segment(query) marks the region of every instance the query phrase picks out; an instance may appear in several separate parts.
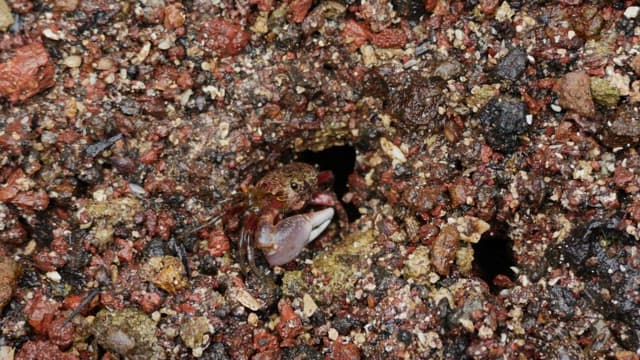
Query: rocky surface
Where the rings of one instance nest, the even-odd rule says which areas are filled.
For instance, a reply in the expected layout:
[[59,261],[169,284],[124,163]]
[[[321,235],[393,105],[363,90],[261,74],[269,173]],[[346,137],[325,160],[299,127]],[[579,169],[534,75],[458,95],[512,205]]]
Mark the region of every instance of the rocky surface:
[[[640,346],[638,232],[640,217],[640,53],[639,7],[632,1],[555,0],[551,1],[436,0],[320,1],[301,0],[199,1],[7,0],[9,15],[0,2],[0,306],[0,354],[20,359],[143,358],[264,359],[328,358],[521,359],[637,359]],[[334,188],[351,219],[348,225],[335,222],[293,262],[271,270],[258,252],[256,271],[243,271],[238,242],[247,197],[256,181],[271,169],[293,161],[310,162],[335,173]]]

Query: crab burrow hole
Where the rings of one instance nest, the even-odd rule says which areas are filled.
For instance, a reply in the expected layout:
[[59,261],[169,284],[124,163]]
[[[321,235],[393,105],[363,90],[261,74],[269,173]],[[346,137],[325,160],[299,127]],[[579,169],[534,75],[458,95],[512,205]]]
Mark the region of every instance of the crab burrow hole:
[[347,213],[350,222],[359,218],[360,214],[356,206],[350,203],[343,203],[342,198],[348,190],[347,184],[349,175],[355,170],[356,152],[355,147],[348,145],[330,147],[316,152],[308,150],[296,154],[296,160],[318,166],[319,171],[331,170],[334,176],[333,190],[342,203]]
[[501,223],[494,223],[491,227],[481,238],[479,242],[473,245],[474,255],[473,267],[478,276],[484,280],[489,286],[493,293],[500,291],[500,287],[495,284],[494,279],[499,275],[506,275],[509,279],[514,280],[516,275],[511,268],[516,265],[512,248],[514,242],[508,237],[509,229],[508,225]]

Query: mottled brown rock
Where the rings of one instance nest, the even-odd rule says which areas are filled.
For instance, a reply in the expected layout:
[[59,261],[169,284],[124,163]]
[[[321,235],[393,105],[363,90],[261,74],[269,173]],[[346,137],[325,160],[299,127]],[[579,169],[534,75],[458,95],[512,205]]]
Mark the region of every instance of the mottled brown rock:
[[361,358],[360,351],[356,345],[351,343],[346,344],[340,341],[334,341],[331,345],[330,350],[331,348],[331,354],[330,358],[338,360],[358,360]]
[[48,331],[48,335],[50,340],[57,345],[64,348],[70,345],[73,340],[73,336],[75,332],[75,327],[72,322],[67,322],[65,316],[59,316],[52,322],[50,327]]
[[640,142],[640,109],[638,105],[628,104],[618,106],[614,118],[606,122],[605,132],[602,136],[602,140],[604,144],[610,147],[619,147],[637,143]]
[[289,338],[293,338],[300,334],[303,331],[302,322],[300,318],[293,310],[287,301],[281,299],[278,304],[278,308],[280,312],[280,322],[276,325],[276,329],[281,337],[286,339]]
[[162,302],[163,298],[158,293],[154,292],[146,292],[134,291],[131,295],[131,300],[136,303],[140,305],[140,306],[144,312],[149,314],[156,310]]
[[164,22],[163,24],[166,29],[175,29],[180,27],[184,25],[185,21],[185,16],[181,5],[177,4],[173,4],[164,8]]
[[130,359],[164,359],[166,356],[160,347],[156,335],[156,325],[153,320],[141,311],[131,308],[127,308],[122,310],[116,311],[101,310],[96,316],[91,331],[99,344],[107,350],[117,353]]
[[482,12],[486,14],[491,14],[495,13],[498,7],[501,2],[498,0],[481,0],[478,5]]
[[584,6],[574,17],[572,23],[574,31],[582,37],[589,39],[596,37],[599,35],[605,23],[605,21],[601,14],[601,10],[596,6]]
[[170,256],[165,256],[163,257],[153,257],[145,264],[144,269],[145,273],[149,275],[145,276],[156,286],[172,294],[174,294],[187,285],[186,274],[183,264],[178,258]]
[[305,18],[313,2],[314,1],[308,0],[293,0],[289,5],[289,12],[288,17],[290,22],[297,23],[301,23]]
[[560,105],[581,115],[590,117],[595,115],[595,106],[591,95],[590,86],[590,76],[584,71],[577,71],[566,74],[559,82],[557,91],[559,96]]
[[52,299],[45,297],[41,292],[37,292],[33,298],[28,302],[24,309],[24,313],[28,322],[33,328],[35,332],[42,335],[47,334],[55,317],[60,307],[59,303]]
[[640,75],[640,55],[635,55],[637,56],[634,56],[630,63],[630,65],[633,69],[636,75]]
[[61,351],[58,346],[48,341],[38,340],[36,341],[29,341],[25,343],[15,355],[15,360],[35,360],[39,359],[58,360],[77,360],[78,356],[71,353],[66,353]]
[[260,329],[255,331],[253,337],[253,345],[256,351],[263,352],[277,349],[279,344],[278,339],[276,336],[268,332],[264,329]]
[[453,225],[447,225],[442,228],[440,233],[434,242],[431,251],[431,261],[437,273],[443,276],[449,275],[451,265],[455,257],[458,246],[459,234]]
[[28,209],[43,210],[47,208],[49,204],[49,197],[45,190],[40,190],[38,191],[31,191],[18,193],[11,201],[14,204],[23,208]]
[[180,331],[180,336],[184,342],[187,347],[194,349],[202,346],[205,342],[204,336],[209,332],[209,322],[207,318],[203,316],[191,318],[185,320],[182,324]]
[[[27,239],[27,232],[20,220],[15,209],[4,205],[0,203],[0,220],[0,243],[16,245],[21,244]],[[0,189],[0,202],[5,201],[1,199],[2,189]]]
[[344,43],[349,45],[349,49],[353,51],[368,41],[371,36],[370,32],[366,25],[361,23],[354,20],[348,20],[345,24],[342,34],[343,39]]
[[468,193],[469,185],[464,182],[464,179],[458,178],[454,183],[448,186],[448,193],[451,200],[452,207],[456,208],[463,205],[467,203],[467,198],[470,194]]
[[205,23],[200,32],[200,40],[205,42],[207,48],[217,52],[221,57],[237,55],[241,53],[249,42],[250,38],[250,33],[246,31],[239,25],[233,23],[225,19],[217,18]]
[[40,43],[32,43],[15,50],[15,55],[6,62],[0,65],[0,96],[8,98],[12,103],[23,102],[38,93],[54,85],[54,64],[44,46]]
[[423,212],[432,210],[442,200],[443,190],[441,186],[437,185],[433,185],[431,186],[420,186],[408,188],[402,195],[402,203],[406,206],[417,211]]
[[17,286],[17,281],[21,271],[20,265],[11,258],[7,256],[0,256],[0,312],[10,301],[14,293]]
[[42,251],[35,253],[32,257],[34,263],[37,268],[42,271],[49,272],[54,271],[60,268],[66,264],[66,260],[62,255],[55,252]]
[[53,6],[54,10],[62,12],[71,12],[76,10],[79,4],[80,0],[56,0],[54,1],[53,2]]
[[417,127],[424,127],[431,132],[437,132],[441,130],[443,125],[442,116],[439,112],[439,108],[444,106],[446,97],[445,90],[445,84],[440,78],[426,78],[417,72],[413,72],[402,76],[397,85],[394,79],[390,80],[391,86],[388,94],[389,110],[393,116],[399,119],[402,125],[409,129],[414,129]]
[[388,28],[384,29],[378,33],[372,35],[372,43],[378,47],[387,48],[401,48],[405,45],[408,40],[407,36],[402,29],[396,28]]

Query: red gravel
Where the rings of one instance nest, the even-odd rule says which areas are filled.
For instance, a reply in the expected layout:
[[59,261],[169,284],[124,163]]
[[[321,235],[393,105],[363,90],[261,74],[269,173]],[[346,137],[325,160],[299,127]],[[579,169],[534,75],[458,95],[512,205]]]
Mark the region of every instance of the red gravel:
[[55,68],[53,62],[44,46],[40,43],[34,43],[15,49],[15,55],[6,62],[0,64],[0,96],[6,97],[13,103],[25,101],[36,94],[55,85],[54,78]]
[[[640,54],[640,15],[635,1],[372,0],[368,1],[255,0],[114,2],[101,0],[7,1],[14,24],[0,32],[0,293],[2,354],[15,352],[15,359],[171,358],[238,359],[496,359],[637,359],[640,346],[639,248],[640,230]],[[259,249],[255,253],[256,268],[246,265],[246,248],[239,249],[241,226],[249,227],[271,202],[259,202],[258,180],[274,169],[299,160],[334,172],[321,186],[337,194],[336,216],[325,232],[289,263],[271,269]],[[306,203],[301,210],[268,212],[277,219],[323,207]],[[68,322],[69,315],[90,295],[94,297]]]

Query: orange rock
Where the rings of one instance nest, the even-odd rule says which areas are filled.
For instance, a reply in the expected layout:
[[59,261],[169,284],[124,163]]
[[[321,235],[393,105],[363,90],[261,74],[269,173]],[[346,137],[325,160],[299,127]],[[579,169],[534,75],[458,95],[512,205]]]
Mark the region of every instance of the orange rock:
[[288,18],[290,22],[297,23],[301,23],[305,18],[313,2],[312,0],[293,0],[289,5],[289,11]]
[[260,352],[260,353],[278,349],[278,338],[274,335],[268,332],[264,329],[259,329],[254,332],[253,339],[253,345],[256,351]]
[[372,43],[379,47],[386,48],[399,48],[404,47],[408,39],[405,33],[402,29],[392,28],[387,28],[377,33],[372,36]]
[[217,231],[213,231],[209,234],[208,245],[208,251],[211,255],[216,257],[224,255],[231,248],[229,240],[226,236],[223,231],[219,230],[215,230]]
[[185,21],[185,16],[182,10],[182,6],[179,4],[172,4],[164,8],[164,20],[163,24],[166,29],[175,29],[180,27],[184,25]]
[[280,312],[280,322],[276,326],[276,328],[281,337],[285,339],[290,339],[295,337],[302,333],[303,329],[302,322],[300,318],[293,310],[287,301],[281,299],[278,304],[278,308]]
[[27,318],[28,323],[33,327],[35,332],[39,334],[47,334],[51,325],[60,306],[60,304],[53,300],[45,297],[39,291],[35,294],[34,298],[27,302],[27,304],[24,309],[24,312]]
[[340,341],[334,341],[331,345],[331,354],[330,358],[336,360],[360,360],[360,351],[356,345],[351,343],[344,344]]
[[49,203],[49,197],[45,190],[41,190],[39,191],[33,191],[23,192],[16,195],[11,201],[14,204],[23,208],[30,209],[43,210],[47,208]]
[[53,62],[44,46],[40,43],[34,43],[19,48],[15,50],[15,55],[6,62],[0,65],[0,96],[6,97],[13,103],[21,102],[54,85],[54,76],[55,68]]
[[353,20],[346,21],[344,29],[342,33],[343,41],[347,44],[354,50],[366,43],[371,36],[371,34],[365,24],[359,23]]
[[221,56],[231,56],[240,54],[249,42],[251,36],[250,32],[244,30],[241,26],[221,18],[217,18],[209,22],[205,23],[200,32],[199,40],[205,42],[205,46],[210,49],[217,52]]
[[[58,346],[48,341],[38,340],[36,341],[27,341],[15,355],[15,360],[51,359],[52,360],[75,360],[80,358],[76,355],[63,352],[58,348]],[[101,358],[105,360],[105,357]]]

